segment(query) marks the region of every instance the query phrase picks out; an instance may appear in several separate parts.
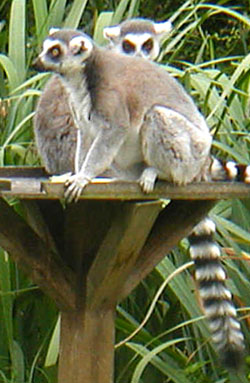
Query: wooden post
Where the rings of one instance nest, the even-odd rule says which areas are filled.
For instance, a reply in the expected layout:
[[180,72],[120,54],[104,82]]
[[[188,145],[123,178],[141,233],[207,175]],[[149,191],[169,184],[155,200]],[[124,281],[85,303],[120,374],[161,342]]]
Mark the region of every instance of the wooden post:
[[62,312],[61,327],[61,339],[59,364],[58,383],[113,383],[114,351],[114,308],[103,307],[98,310],[92,310],[84,307],[76,311],[66,311]]
[[[127,202],[104,202],[82,201],[76,205],[71,205],[66,212],[66,252],[64,256],[74,270],[77,276],[77,310],[62,311],[61,336],[58,383],[112,383],[114,366],[114,322],[116,303],[125,281],[133,266],[135,261],[143,246],[155,220],[162,209],[162,204],[158,202],[131,203]],[[70,261],[68,258],[70,251]]]

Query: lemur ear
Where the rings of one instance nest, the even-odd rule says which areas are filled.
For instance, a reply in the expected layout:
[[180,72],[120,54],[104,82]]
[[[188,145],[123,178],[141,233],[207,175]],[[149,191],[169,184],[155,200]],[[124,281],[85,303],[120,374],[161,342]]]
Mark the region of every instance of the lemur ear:
[[119,37],[120,36],[120,32],[121,30],[120,26],[108,26],[110,27],[105,27],[103,30],[103,34],[104,38],[108,39],[109,40],[113,40]]
[[81,52],[89,52],[92,50],[93,46],[93,45],[90,40],[83,36],[75,36],[77,37],[73,37],[69,43],[69,45],[70,49],[73,54],[77,54]]
[[155,32],[157,35],[161,35],[169,33],[172,29],[172,24],[168,19],[167,21],[154,23],[154,28]]
[[56,32],[60,30],[60,28],[55,27],[51,27],[49,30],[49,35],[51,35]]

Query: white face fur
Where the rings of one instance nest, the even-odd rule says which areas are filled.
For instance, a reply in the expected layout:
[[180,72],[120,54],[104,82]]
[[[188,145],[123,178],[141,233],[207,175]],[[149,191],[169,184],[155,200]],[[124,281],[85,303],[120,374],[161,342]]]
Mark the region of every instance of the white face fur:
[[[53,29],[52,33],[48,37],[43,44],[43,49],[39,56],[37,61],[35,65],[40,68],[46,70],[51,70],[63,74],[73,71],[80,70],[84,64],[84,62],[90,55],[93,49],[93,45],[91,41],[87,36],[83,34],[79,34],[66,41],[62,38],[56,38],[54,34],[58,33]],[[71,58],[74,57],[74,60]]]
[[[109,40],[110,44],[110,49],[119,53],[134,56],[138,56],[144,58],[144,59],[155,60],[159,54],[160,50],[160,41],[172,30],[172,25],[170,21],[156,23],[145,19],[131,19],[133,20],[128,20],[116,26],[106,27],[103,32],[105,38]],[[124,30],[126,27],[126,33]]]
[[120,53],[133,56],[137,56],[141,57],[145,59],[149,59],[154,60],[158,56],[160,49],[159,42],[155,39],[154,39],[150,33],[134,34],[136,33],[129,33],[118,43],[120,44],[115,45],[112,49]]

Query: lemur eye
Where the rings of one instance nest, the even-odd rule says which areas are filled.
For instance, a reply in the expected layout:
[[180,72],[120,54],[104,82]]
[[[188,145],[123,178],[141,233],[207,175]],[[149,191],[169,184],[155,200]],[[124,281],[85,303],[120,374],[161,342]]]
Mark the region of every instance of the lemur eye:
[[153,44],[153,40],[154,39],[150,38],[142,45],[142,50],[147,53],[151,53],[150,52],[153,48],[154,42]]
[[49,54],[51,58],[59,58],[59,56],[60,56],[62,52],[61,53],[61,48],[58,46],[54,46],[48,51],[48,55]]
[[122,43],[122,47],[124,52],[128,54],[134,53],[135,51],[135,45],[129,41],[128,40],[124,40]]

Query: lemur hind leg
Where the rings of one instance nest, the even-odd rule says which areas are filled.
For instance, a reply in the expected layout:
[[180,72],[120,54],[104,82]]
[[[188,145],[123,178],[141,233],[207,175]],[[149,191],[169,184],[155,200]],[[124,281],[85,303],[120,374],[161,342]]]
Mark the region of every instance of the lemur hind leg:
[[148,192],[153,190],[155,181],[157,177],[161,179],[166,180],[178,185],[184,185],[198,179],[204,179],[209,161],[209,156],[211,144],[211,137],[208,131],[207,134],[197,126],[192,123],[184,116],[172,109],[159,105],[154,105],[146,114],[141,129],[141,135],[142,151],[145,162],[148,166],[142,174],[139,181],[143,191]]

